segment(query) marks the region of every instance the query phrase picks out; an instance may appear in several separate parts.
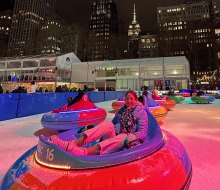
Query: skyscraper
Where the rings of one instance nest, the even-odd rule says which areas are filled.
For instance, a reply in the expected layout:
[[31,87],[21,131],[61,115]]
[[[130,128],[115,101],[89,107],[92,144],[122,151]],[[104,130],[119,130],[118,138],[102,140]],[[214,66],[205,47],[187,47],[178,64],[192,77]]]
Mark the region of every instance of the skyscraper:
[[64,22],[63,19],[55,15],[51,15],[53,16],[47,16],[44,20],[40,22],[40,26],[38,30],[37,40],[36,43],[36,47],[34,52],[37,54],[41,54],[60,53],[61,51],[61,42],[62,30],[62,26]]
[[207,1],[192,2],[190,1],[183,4],[174,6],[166,7],[157,7],[157,15],[159,30],[159,56],[169,56],[184,55],[189,59],[190,65],[191,79],[196,81],[207,75],[211,76],[213,72],[216,68],[216,62],[217,60],[216,56],[215,39],[213,17],[213,12],[211,4]]
[[136,18],[135,4],[134,3],[134,7],[133,18],[132,22],[129,26],[128,33],[128,54],[129,58],[138,58],[139,56],[139,35],[141,30],[140,26],[137,21]]
[[12,12],[11,10],[8,10],[0,12],[0,57],[2,57],[6,56],[7,44],[8,44],[10,28],[11,24]]
[[215,33],[216,37],[217,49],[218,53],[217,51],[218,58],[220,61],[220,1],[214,1],[213,3],[213,7],[215,18]]
[[55,13],[55,5],[56,0],[16,0],[15,3],[13,13],[11,28],[9,36],[8,50],[7,54],[9,55],[7,56],[14,56],[29,55],[34,54],[37,36],[40,24],[40,22],[44,20],[47,15],[51,15]]
[[93,0],[92,7],[92,11],[90,19],[89,28],[89,40],[87,45],[88,49],[87,56],[88,54],[88,60],[105,60],[114,59],[115,57],[115,53],[117,40],[118,28],[118,22],[116,5],[115,0]]
[[61,53],[65,53],[74,52],[74,53],[81,61],[85,61],[86,54],[85,49],[85,42],[87,41],[86,36],[88,37],[88,36],[87,32],[89,31],[77,24],[72,24],[70,25],[64,25],[63,27],[61,39],[62,39],[61,48]]
[[152,31],[147,32],[147,34],[141,34],[139,37],[139,58],[156,57],[158,57],[158,35],[154,33],[156,32],[154,31]]

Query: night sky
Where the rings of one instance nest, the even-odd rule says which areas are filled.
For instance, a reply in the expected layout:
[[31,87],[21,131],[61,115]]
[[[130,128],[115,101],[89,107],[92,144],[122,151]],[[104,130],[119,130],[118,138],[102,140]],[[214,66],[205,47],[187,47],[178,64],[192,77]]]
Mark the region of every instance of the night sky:
[[[116,0],[117,10],[118,14],[118,18],[124,22],[124,25],[127,31],[129,25],[133,19],[133,7],[135,2],[136,10],[137,20],[141,27],[142,31],[147,30],[152,30],[157,28],[157,18],[156,13],[157,15],[157,7],[164,6],[178,5],[184,2],[183,0]],[[92,0],[57,0],[57,13],[64,18],[69,21],[72,21],[85,26],[88,26],[88,24],[91,12],[91,4]]]
[[8,9],[12,9],[13,5],[15,0],[0,0],[0,11],[3,10]]
[[[128,26],[131,22],[133,18],[133,8],[134,2],[136,6],[136,10],[137,20],[141,27],[142,31],[153,30],[157,28],[157,18],[156,14],[157,7],[164,6],[178,5],[184,2],[184,0],[116,0],[118,16],[118,18],[124,22],[125,29],[127,30]],[[57,0],[57,13],[67,21],[77,23],[84,26],[88,27],[89,20],[91,12],[91,4],[92,0]],[[0,0],[0,11],[7,8],[11,8],[14,0]]]

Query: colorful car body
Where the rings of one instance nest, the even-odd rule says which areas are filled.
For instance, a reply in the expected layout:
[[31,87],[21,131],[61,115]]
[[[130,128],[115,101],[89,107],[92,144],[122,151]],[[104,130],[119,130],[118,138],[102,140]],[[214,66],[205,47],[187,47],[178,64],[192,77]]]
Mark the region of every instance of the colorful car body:
[[43,115],[41,121],[42,126],[49,129],[58,131],[61,130],[67,130],[75,128],[79,128],[84,127],[88,125],[96,125],[100,123],[106,119],[107,113],[105,109],[97,107],[95,104],[90,101],[87,94],[86,94],[82,96],[81,100],[68,107],[69,106],[65,105],[57,109]]
[[114,110],[117,111],[122,107],[125,103],[124,97],[120,97],[122,98],[119,98],[115,101],[112,102],[112,105],[111,105]]
[[[160,122],[166,118],[167,113],[167,109],[162,106],[159,105],[153,100],[151,96],[148,96],[147,101],[149,102],[143,104],[146,106],[146,107],[156,119],[159,123]],[[124,98],[118,98],[116,101],[112,102],[112,108],[116,111],[118,111],[125,103],[125,102]],[[145,101],[147,100],[144,100],[143,100],[142,104]]]
[[178,96],[168,96],[169,99],[174,100],[176,104],[182,103],[185,99],[185,97],[180,95],[176,95]]
[[153,92],[152,94],[152,98],[160,105],[166,108],[167,110],[170,109],[174,108],[176,104],[174,100],[169,99],[168,97],[164,98],[162,98],[157,94]]
[[[103,189],[107,190],[118,189],[122,190],[133,189],[149,189],[153,190],[164,189],[174,190],[179,189],[188,189],[190,185],[192,173],[192,164],[184,147],[178,139],[170,133],[166,131],[162,131],[155,119],[148,110],[149,129],[147,137],[144,143],[140,145],[114,153],[106,155],[84,156],[77,156],[61,150],[57,145],[52,144],[45,138],[40,138],[37,146],[33,147],[15,162],[4,177],[1,185],[1,189],[57,189],[92,190]],[[72,130],[70,130],[59,134],[59,138],[67,140],[73,139]]]
[[210,103],[215,101],[215,97],[213,96],[203,95],[201,96],[192,96],[191,99],[193,102],[200,103]]

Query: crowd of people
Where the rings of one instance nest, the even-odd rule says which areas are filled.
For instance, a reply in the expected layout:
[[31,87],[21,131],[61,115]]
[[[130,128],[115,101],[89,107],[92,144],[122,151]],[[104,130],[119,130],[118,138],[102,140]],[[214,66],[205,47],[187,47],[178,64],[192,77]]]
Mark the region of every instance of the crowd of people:
[[[3,87],[0,83],[0,94],[3,93],[34,93],[39,92],[37,93],[50,92],[54,92],[54,91],[48,89],[42,86],[38,86],[35,81],[30,81],[32,82],[28,85],[23,86],[21,85],[11,90],[5,89],[3,89]],[[55,92],[80,92],[83,91],[83,92],[90,91],[97,91],[99,90],[95,88],[93,89],[90,88],[86,85],[85,84],[83,88],[75,88],[77,87],[69,88],[66,84],[64,85],[58,85],[55,90]]]

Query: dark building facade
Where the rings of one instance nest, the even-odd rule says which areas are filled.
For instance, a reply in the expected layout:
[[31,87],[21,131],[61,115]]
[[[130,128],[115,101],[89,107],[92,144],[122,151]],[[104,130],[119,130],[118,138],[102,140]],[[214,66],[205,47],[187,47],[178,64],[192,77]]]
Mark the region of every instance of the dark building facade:
[[7,10],[5,11],[1,11],[0,14],[0,57],[5,57],[7,52],[7,46],[9,38],[9,34],[11,26],[12,12],[11,10]]
[[156,32],[154,31],[152,32],[148,32],[145,34],[140,34],[139,37],[139,58],[145,58],[154,57],[158,57],[158,36]]
[[196,81],[204,76],[204,75],[211,76],[218,66],[217,56],[216,49],[215,30],[215,26],[213,20],[213,7],[211,2],[205,1],[200,1],[196,2],[186,2],[183,4],[174,6],[166,7],[158,7],[157,12],[157,16],[159,28],[159,34],[158,32],[159,40],[159,56],[170,56],[185,55],[190,62],[191,80]]
[[62,41],[61,36],[62,36],[63,20],[59,17],[55,15],[51,16],[46,17],[43,21],[41,21],[37,37],[35,53],[38,54],[53,54],[60,53],[61,51],[61,45]]
[[13,12],[11,28],[9,36],[9,40],[7,54],[9,56],[14,56],[31,55],[36,53],[35,51],[36,41],[41,23],[49,15],[53,15],[55,12],[55,7],[56,1],[54,0],[16,0],[15,3]]
[[214,17],[215,29],[216,40],[217,46],[218,58],[220,61],[220,1],[214,1],[213,4],[214,10],[213,8],[214,13]]
[[217,52],[218,64],[218,68],[215,73],[214,72],[213,79],[217,82],[215,83],[220,84],[220,1],[218,0],[214,1],[213,2],[213,9],[214,15],[215,31],[216,46]]
[[64,25],[63,28],[61,38],[62,43],[61,44],[61,53],[63,53],[74,52],[74,53],[81,61],[85,61],[86,59],[86,49],[85,44],[88,40],[88,33],[86,29],[82,27],[77,24],[73,24],[69,25]]
[[117,51],[118,41],[117,42],[118,30],[118,21],[116,5],[115,0],[93,0],[92,5],[92,11],[89,24],[89,39],[87,44],[85,45],[88,47],[87,52],[87,60],[93,61],[98,60],[106,60],[115,59]]

